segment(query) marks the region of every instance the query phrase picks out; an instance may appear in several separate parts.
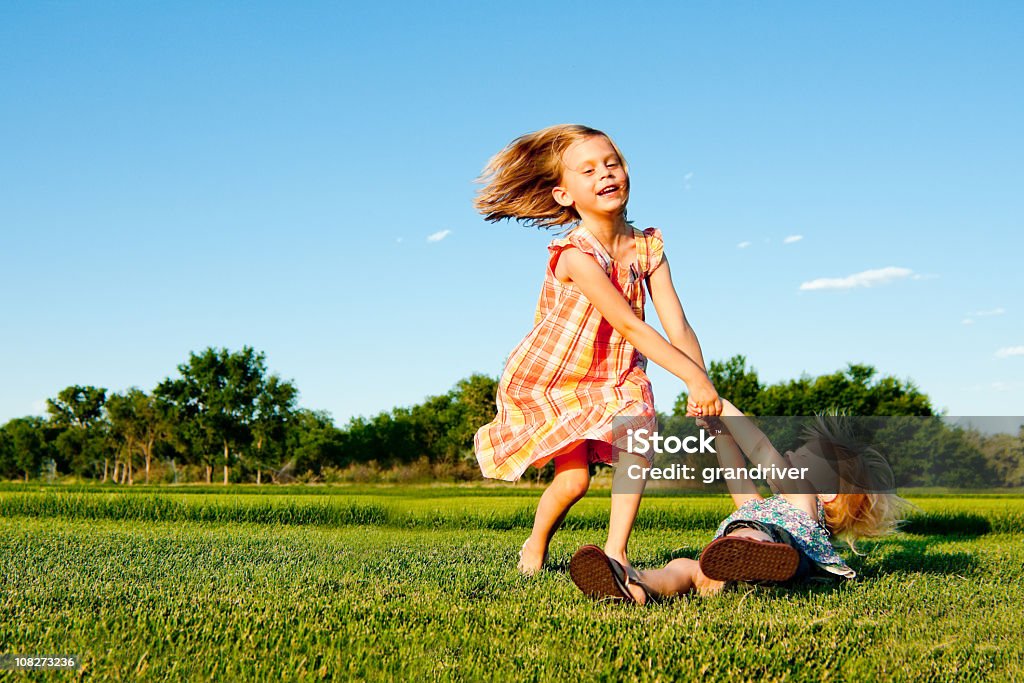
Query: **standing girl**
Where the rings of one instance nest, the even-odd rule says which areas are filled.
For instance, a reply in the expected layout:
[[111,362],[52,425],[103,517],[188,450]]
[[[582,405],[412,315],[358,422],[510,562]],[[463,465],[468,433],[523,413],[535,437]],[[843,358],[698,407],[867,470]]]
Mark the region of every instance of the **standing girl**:
[[[645,372],[647,357],[686,382],[691,401],[705,415],[719,415],[723,406],[706,373],[699,343],[685,316],[673,284],[659,229],[637,230],[625,220],[630,187],[627,166],[617,146],[603,132],[580,125],[558,125],[519,137],[491,160],[482,175],[484,186],[474,204],[489,222],[510,219],[542,227],[570,226],[573,230],[550,244],[546,274],[531,333],[511,352],[498,386],[496,419],[475,433],[475,452],[485,477],[516,481],[530,465],[540,468],[553,459],[556,474],[539,501],[532,532],[520,552],[519,571],[531,575],[543,567],[550,539],[570,509],[589,489],[589,464],[617,460],[611,444],[622,441],[628,429],[657,429],[651,382]],[[627,544],[642,493],[613,493],[606,553],[628,569]],[[644,322],[645,282],[669,341]]]

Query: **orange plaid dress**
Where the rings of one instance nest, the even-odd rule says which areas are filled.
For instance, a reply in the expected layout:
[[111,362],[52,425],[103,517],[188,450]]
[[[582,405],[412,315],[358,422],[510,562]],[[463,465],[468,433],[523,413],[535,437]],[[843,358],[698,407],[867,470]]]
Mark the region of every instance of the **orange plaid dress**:
[[477,431],[473,446],[484,477],[515,481],[532,465],[540,467],[587,439],[592,442],[587,454],[590,462],[614,462],[613,443],[623,444],[628,429],[657,429],[651,383],[645,371],[647,361],[599,312],[573,283],[561,283],[553,273],[561,251],[574,247],[596,259],[639,318],[644,319],[645,279],[662,263],[663,241],[659,229],[634,230],[636,262],[627,269],[614,262],[599,241],[584,226],[577,226],[570,234],[549,244],[549,261],[532,331],[510,354],[498,386],[496,419]]

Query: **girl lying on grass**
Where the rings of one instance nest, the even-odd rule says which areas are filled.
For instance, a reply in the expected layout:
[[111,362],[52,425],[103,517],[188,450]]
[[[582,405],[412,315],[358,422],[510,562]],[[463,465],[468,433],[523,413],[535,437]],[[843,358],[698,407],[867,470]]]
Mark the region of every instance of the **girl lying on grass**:
[[718,593],[730,581],[778,583],[818,577],[853,578],[856,574],[840,557],[831,543],[830,536],[845,540],[853,550],[856,538],[881,536],[893,531],[908,503],[894,494],[892,470],[878,452],[858,442],[852,435],[848,421],[837,416],[819,416],[806,432],[803,446],[781,456],[765,435],[731,403],[723,400],[722,419],[698,417],[698,424],[717,434],[714,441],[721,468],[740,468],[752,464],[781,469],[807,467],[808,478],[768,482],[777,495],[761,497],[754,482],[744,478],[726,480],[737,510],[722,522],[712,543],[705,548],[698,561],[679,557],[660,569],[640,572],[622,566],[595,546],[584,546],[572,558],[569,571],[575,584],[589,597],[642,603],[694,592],[705,595]]

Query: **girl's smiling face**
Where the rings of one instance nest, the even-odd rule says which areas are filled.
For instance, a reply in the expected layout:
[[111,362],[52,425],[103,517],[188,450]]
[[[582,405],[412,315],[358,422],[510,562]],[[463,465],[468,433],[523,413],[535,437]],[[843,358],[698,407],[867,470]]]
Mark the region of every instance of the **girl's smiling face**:
[[574,206],[581,217],[591,214],[621,214],[627,204],[629,188],[628,174],[617,152],[607,137],[600,135],[589,137],[569,147],[562,157],[564,168],[560,185],[552,189],[552,196],[561,206]]

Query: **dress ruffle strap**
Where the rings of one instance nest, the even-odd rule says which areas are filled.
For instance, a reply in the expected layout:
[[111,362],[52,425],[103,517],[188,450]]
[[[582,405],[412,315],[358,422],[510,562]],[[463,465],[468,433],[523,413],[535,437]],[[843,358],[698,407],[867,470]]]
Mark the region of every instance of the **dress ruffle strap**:
[[565,248],[574,247],[594,258],[602,267],[605,271],[610,273],[611,263],[607,255],[589,239],[584,231],[575,230],[572,234],[552,241],[548,246],[549,254],[548,268],[553,276],[558,259]]
[[642,252],[638,251],[638,264],[646,277],[655,271],[662,263],[664,251],[664,241],[660,230],[654,227],[650,227],[643,230],[644,239],[642,241],[645,247]]

